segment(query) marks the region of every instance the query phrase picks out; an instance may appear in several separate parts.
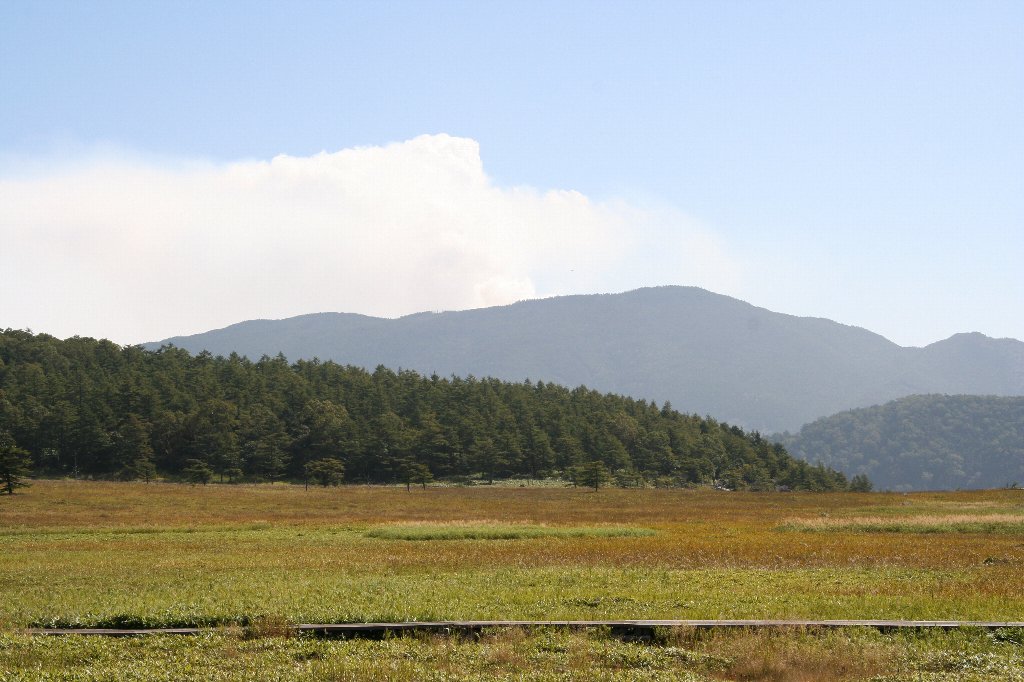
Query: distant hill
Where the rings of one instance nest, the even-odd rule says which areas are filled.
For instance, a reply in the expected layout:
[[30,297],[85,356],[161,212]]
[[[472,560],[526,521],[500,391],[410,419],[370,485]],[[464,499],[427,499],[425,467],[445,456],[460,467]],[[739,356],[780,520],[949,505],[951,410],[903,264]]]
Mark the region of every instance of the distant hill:
[[372,369],[378,365],[441,375],[491,376],[507,380],[538,379],[571,386],[581,385],[658,402],[670,401],[675,409],[714,417],[763,432],[794,430],[817,417],[918,393],[964,393],[1024,396],[1024,342],[992,339],[979,334],[961,334],[923,348],[903,348],[872,332],[828,320],[781,314],[693,287],[657,287],[610,295],[566,296],[469,311],[415,314],[393,320],[343,313],[321,313],[280,320],[255,320],[198,335],[172,338],[146,346],[152,348],[169,343],[196,353],[207,350],[215,355],[240,354],[253,358],[280,353],[293,359],[316,357]]
[[812,462],[820,462],[850,474],[866,473],[878,489],[910,490],[1002,487],[1015,483],[1024,486],[1024,398],[962,395],[920,395],[903,398],[883,405],[847,411],[806,424],[797,434],[777,437],[793,455]]

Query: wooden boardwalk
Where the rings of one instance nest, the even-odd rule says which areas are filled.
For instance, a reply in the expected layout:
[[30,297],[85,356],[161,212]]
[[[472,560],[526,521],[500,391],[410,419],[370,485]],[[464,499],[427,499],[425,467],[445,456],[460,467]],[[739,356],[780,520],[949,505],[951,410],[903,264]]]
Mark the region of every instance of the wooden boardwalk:
[[[411,633],[462,634],[474,635],[488,629],[507,628],[562,628],[574,630],[604,628],[616,636],[641,639],[649,638],[660,628],[728,629],[733,628],[845,628],[858,627],[882,630],[979,628],[990,630],[1011,627],[1024,628],[1024,621],[991,622],[987,621],[833,620],[561,620],[532,621],[522,620],[489,620],[481,621],[402,622],[378,623],[304,624],[290,626],[295,632],[324,637],[351,638],[375,638]],[[72,629],[36,628],[23,631],[35,635],[66,635],[135,636],[159,634],[170,635],[192,635],[215,630],[212,628],[165,628],[143,629],[81,628]]]

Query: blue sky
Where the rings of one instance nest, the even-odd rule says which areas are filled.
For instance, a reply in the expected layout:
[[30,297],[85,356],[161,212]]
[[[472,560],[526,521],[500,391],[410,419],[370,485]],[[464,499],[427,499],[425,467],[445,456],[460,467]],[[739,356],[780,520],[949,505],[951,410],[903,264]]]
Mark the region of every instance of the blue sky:
[[[621,290],[655,284],[699,285],[782,312],[825,317],[874,330],[903,345],[923,345],[964,330],[1024,339],[1024,4],[1017,2],[585,2],[448,3],[16,2],[0,3],[0,235],[5,240],[0,325],[137,342],[220,326],[251,317],[278,317],[326,309],[388,315],[507,302],[519,297]],[[259,172],[258,201],[245,196],[237,177]],[[351,190],[369,174],[376,178],[371,189]]]

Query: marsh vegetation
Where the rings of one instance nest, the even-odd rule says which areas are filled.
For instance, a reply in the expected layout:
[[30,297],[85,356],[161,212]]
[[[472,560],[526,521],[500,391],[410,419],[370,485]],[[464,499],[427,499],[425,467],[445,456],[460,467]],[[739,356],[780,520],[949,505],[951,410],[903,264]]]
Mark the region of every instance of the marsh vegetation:
[[[599,633],[493,633],[481,643],[415,638],[376,642],[325,642],[283,637],[287,627],[265,628],[268,623],[489,619],[895,618],[1017,621],[1024,612],[1024,544],[1017,519],[1024,518],[1024,492],[1018,490],[910,495],[734,493],[708,490],[604,489],[597,492],[568,488],[350,486],[318,488],[281,484],[204,486],[42,480],[0,504],[0,585],[7,598],[0,604],[2,679],[42,679],[46,670],[71,670],[63,679],[135,679],[158,665],[168,679],[183,679],[192,665],[210,679],[361,679],[373,664],[393,679],[584,678],[588,669],[614,679],[824,679],[821,669],[841,670],[834,679],[866,679],[875,675],[920,675],[905,679],[1014,679],[1022,673],[1020,633],[911,634],[792,632],[702,636],[667,633],[660,647],[620,642]],[[28,626],[186,626],[210,626],[215,631],[197,638],[114,641],[26,637],[17,631]],[[780,670],[818,670],[799,678]]]

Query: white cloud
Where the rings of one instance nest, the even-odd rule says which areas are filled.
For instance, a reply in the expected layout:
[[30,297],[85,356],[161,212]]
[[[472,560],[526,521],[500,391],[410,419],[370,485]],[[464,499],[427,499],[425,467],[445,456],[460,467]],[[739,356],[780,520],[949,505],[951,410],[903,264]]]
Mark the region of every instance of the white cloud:
[[641,208],[617,201],[596,202],[575,191],[498,187],[485,175],[476,141],[437,134],[381,147],[356,148],[306,157],[279,156],[268,162],[167,165],[109,156],[52,172],[0,179],[0,269],[0,327],[28,327],[62,336],[81,334],[135,342],[200,331],[256,317],[274,318],[330,310],[392,316],[427,310],[458,309],[502,304],[536,296],[623,290],[647,285],[681,283],[728,291],[735,289],[739,268],[712,235],[674,210]]

